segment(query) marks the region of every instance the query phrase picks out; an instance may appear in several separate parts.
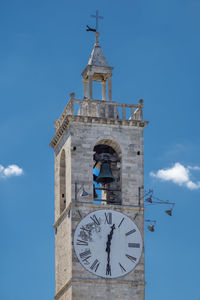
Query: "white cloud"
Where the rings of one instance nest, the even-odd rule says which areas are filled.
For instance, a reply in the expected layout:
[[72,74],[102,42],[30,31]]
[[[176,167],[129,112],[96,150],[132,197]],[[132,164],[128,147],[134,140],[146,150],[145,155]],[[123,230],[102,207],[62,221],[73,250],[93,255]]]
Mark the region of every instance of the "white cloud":
[[6,168],[1,165],[0,166],[0,177],[3,178],[7,178],[13,176],[21,176],[23,173],[23,169],[18,166],[14,164],[12,165],[10,165],[7,167]]
[[200,181],[197,181],[195,182],[191,180],[191,170],[199,171],[200,169],[200,167],[198,166],[186,166],[186,167],[181,164],[177,162],[171,168],[163,169],[158,170],[155,174],[155,172],[150,172],[150,176],[160,179],[164,181],[171,181],[176,184],[180,186],[185,186],[189,189],[192,190],[196,189],[200,189]]
[[198,166],[188,166],[187,168],[191,170],[193,170],[200,171],[200,167]]

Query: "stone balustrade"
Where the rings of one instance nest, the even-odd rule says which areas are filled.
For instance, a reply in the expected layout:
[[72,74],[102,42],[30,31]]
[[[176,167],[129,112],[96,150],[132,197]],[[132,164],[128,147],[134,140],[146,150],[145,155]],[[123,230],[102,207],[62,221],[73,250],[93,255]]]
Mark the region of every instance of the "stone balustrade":
[[71,98],[63,112],[60,117],[55,123],[55,127],[56,131],[59,128],[66,116],[82,116],[100,118],[105,118],[119,120],[132,120],[143,121],[143,100],[141,99],[139,100],[139,104],[130,104],[118,103],[113,101],[93,100],[83,99],[85,100],[75,99],[74,96],[75,96],[72,92]]

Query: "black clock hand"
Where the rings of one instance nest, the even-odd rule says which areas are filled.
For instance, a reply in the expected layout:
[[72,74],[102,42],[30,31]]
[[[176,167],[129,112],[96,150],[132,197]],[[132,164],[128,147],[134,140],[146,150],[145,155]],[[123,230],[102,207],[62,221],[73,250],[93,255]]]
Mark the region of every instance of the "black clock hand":
[[111,242],[110,235],[108,235],[108,238],[106,246],[107,258],[106,274],[107,275],[111,275],[110,259],[110,248]]
[[106,275],[111,275],[110,259],[110,250],[111,240],[110,235],[109,233],[107,242],[106,246],[107,258]]
[[108,234],[108,239],[106,245],[106,251],[108,256],[107,257],[107,262],[106,271],[106,275],[111,275],[110,259],[110,250],[111,242],[113,234],[113,232],[115,228],[115,224],[113,224],[113,226],[111,228],[110,234]]
[[108,234],[108,239],[106,245],[106,252],[110,253],[111,239],[112,241],[113,232],[115,228],[115,224],[113,224],[111,228],[110,234]]

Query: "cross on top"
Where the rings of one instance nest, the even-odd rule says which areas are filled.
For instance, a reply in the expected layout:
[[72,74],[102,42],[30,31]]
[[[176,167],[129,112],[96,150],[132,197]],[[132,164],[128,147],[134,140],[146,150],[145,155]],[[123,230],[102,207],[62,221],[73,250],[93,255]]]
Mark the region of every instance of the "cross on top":
[[96,15],[91,15],[91,17],[96,18],[96,32],[98,32],[98,19],[103,19],[103,16],[99,16],[99,13],[97,9],[96,11]]

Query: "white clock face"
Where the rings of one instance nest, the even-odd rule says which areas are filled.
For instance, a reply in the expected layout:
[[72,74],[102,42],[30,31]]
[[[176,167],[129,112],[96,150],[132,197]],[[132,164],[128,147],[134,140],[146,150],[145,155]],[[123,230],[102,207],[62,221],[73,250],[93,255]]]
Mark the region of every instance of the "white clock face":
[[125,275],[134,269],[140,258],[142,251],[142,238],[139,230],[134,222],[128,217],[120,212],[106,209],[95,211],[87,215],[78,225],[75,231],[74,238],[74,246],[76,254],[81,264],[89,271],[98,276],[106,278],[116,278]]

